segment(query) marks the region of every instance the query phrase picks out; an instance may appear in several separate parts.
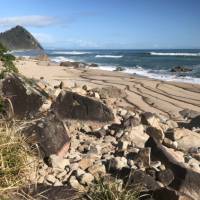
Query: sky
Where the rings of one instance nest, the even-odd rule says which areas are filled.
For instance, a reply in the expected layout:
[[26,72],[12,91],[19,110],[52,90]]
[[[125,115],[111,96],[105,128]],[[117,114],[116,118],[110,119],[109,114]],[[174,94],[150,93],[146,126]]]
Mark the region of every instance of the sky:
[[21,25],[28,29],[39,41],[45,48],[81,49],[144,49],[183,48],[200,48],[200,0],[1,0],[0,25],[0,32],[7,30],[16,25]]

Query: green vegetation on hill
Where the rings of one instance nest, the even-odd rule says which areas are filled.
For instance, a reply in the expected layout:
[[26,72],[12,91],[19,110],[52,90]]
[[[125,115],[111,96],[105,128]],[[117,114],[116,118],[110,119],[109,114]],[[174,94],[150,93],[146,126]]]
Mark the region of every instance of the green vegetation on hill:
[[0,61],[1,61],[3,65],[0,73],[0,78],[3,78],[5,74],[5,73],[10,72],[18,73],[18,70],[14,64],[13,61],[15,61],[15,56],[12,55],[7,53],[7,49],[0,43]]
[[1,42],[4,46],[10,50],[20,50],[18,49],[26,50],[30,50],[34,49],[41,50],[43,49],[41,45],[39,43],[33,36],[31,33],[30,33],[24,28],[20,26],[17,26],[5,32],[1,33],[0,34],[0,44]]

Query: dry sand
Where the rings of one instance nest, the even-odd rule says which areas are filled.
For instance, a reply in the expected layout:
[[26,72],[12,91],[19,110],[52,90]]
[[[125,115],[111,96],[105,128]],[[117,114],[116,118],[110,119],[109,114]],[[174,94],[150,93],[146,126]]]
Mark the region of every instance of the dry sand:
[[181,120],[182,118],[178,111],[185,109],[189,109],[200,112],[200,85],[195,84],[191,84],[172,82],[163,81],[151,79],[145,77],[141,77],[123,73],[121,72],[114,72],[106,71],[98,69],[77,69],[66,67],[62,67],[55,64],[47,65],[47,62],[40,62],[33,60],[26,60],[18,61],[17,64],[20,73],[30,78],[34,78],[38,79],[42,76],[50,85],[56,85],[63,81],[66,86],[73,86],[75,82],[79,86],[86,85],[93,87],[102,87],[114,85],[127,91],[127,97],[123,99],[119,104],[119,106],[124,107],[131,109],[139,109],[145,111],[166,115],[176,120]]

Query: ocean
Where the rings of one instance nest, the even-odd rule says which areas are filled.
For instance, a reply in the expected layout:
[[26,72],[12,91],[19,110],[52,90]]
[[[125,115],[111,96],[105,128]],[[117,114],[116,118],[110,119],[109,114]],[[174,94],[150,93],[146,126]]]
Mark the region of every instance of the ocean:
[[[77,61],[89,63],[95,63],[99,65],[99,68],[112,71],[116,69],[116,67],[122,67],[126,73],[135,74],[152,78],[164,80],[169,81],[177,81],[195,83],[200,83],[200,49],[192,50],[188,49],[158,50],[153,49],[151,50],[61,50],[56,49],[52,50],[45,50],[45,52],[52,60],[56,62],[67,61]],[[192,71],[184,73],[174,73],[170,72],[171,68],[181,66],[185,67],[192,68]],[[32,56],[37,54],[37,52],[28,51],[26,52],[14,52],[14,54],[20,56],[24,55],[28,56]]]

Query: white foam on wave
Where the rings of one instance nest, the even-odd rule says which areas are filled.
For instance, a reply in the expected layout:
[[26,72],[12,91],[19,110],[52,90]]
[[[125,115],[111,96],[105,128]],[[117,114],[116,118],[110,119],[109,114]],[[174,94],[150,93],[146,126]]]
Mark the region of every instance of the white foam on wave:
[[124,56],[122,55],[97,55],[94,57],[99,58],[122,58]]
[[90,52],[76,51],[54,51],[50,54],[60,54],[73,55],[79,55],[90,54]]
[[174,53],[160,52],[150,52],[150,55],[161,56],[200,56],[200,52],[198,53]]
[[[122,72],[130,74],[135,74],[141,76],[148,77],[148,78],[161,80],[168,81],[182,82],[189,83],[193,83],[200,84],[200,78],[196,78],[188,76],[180,77],[179,77],[175,75],[169,74],[166,70],[162,70],[163,73],[159,73],[161,70],[157,73],[155,72],[151,72],[153,71],[149,69],[145,69],[139,66],[135,66],[137,67],[129,68],[124,68],[124,71],[120,71]],[[117,68],[113,66],[99,66],[99,68],[103,70],[113,71]]]
[[52,61],[59,63],[60,62],[67,61],[74,62],[74,60],[67,58],[63,56],[59,56],[51,58]]

